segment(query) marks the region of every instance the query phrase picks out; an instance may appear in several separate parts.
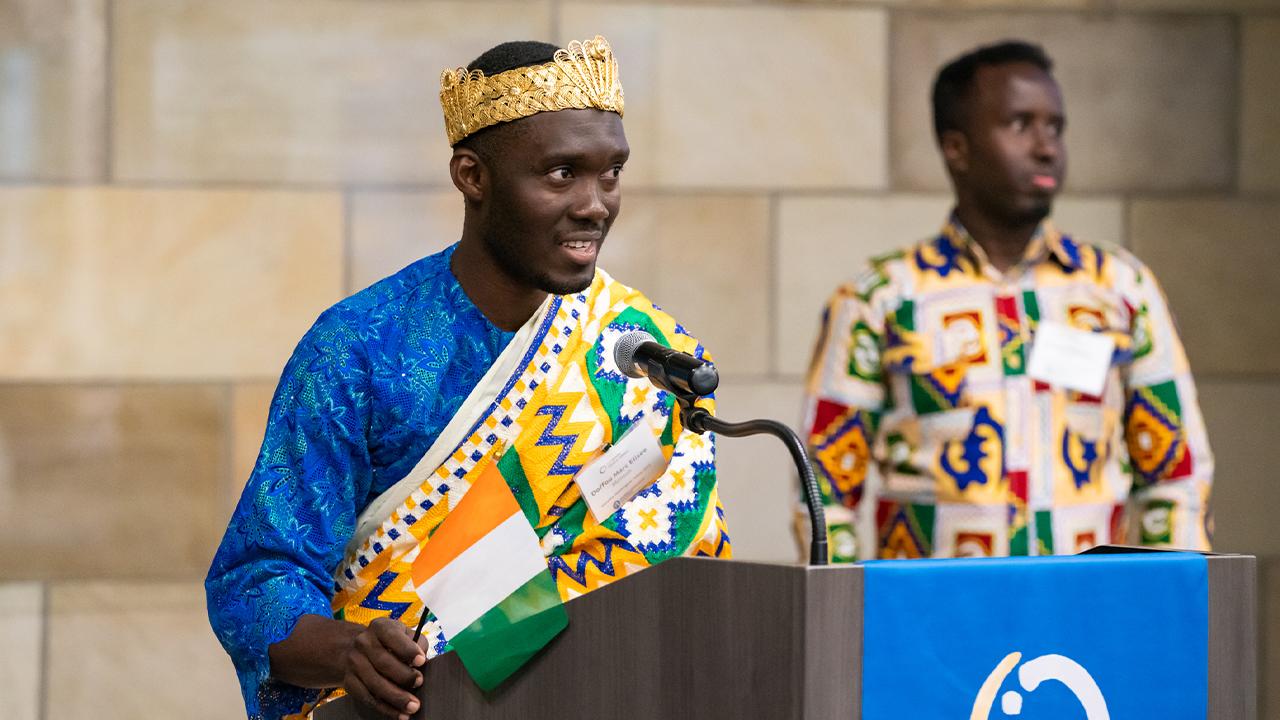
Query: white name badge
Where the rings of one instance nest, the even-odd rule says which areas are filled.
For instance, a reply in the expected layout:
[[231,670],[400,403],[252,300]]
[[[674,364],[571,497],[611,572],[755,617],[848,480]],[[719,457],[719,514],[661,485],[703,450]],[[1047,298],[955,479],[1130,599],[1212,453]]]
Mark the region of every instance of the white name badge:
[[633,424],[615,444],[603,454],[586,464],[575,478],[593,516],[599,521],[603,521],[661,476],[667,465],[659,440],[646,415]]
[[1109,335],[1080,330],[1061,323],[1042,322],[1036,332],[1027,369],[1028,376],[1049,384],[1074,390],[1093,396],[1099,396],[1104,388],[1114,349],[1114,339]]

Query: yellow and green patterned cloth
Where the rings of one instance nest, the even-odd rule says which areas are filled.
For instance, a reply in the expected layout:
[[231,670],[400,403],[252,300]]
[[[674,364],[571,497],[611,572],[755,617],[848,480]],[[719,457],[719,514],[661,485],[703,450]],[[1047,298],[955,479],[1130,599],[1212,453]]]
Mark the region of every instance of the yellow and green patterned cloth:
[[[834,559],[1071,554],[1098,544],[1125,543],[1207,550],[1211,536],[1209,502],[1213,463],[1189,367],[1164,298],[1150,270],[1128,252],[1079,243],[1046,222],[1039,228],[1020,263],[1001,274],[954,217],[935,238],[877,259],[854,282],[838,289],[828,304],[807,387],[804,424],[816,474],[823,489]],[[1031,379],[1026,369],[1039,324],[1047,321],[1111,336],[1115,348],[1102,394],[1091,396]]]

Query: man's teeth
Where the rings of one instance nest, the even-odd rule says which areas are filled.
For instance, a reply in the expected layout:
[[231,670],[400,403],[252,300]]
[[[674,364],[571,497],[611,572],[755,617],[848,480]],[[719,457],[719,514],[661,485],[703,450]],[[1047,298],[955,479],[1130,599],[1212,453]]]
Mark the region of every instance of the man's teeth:
[[571,249],[580,250],[584,250],[590,248],[593,243],[589,241],[570,241],[563,244]]

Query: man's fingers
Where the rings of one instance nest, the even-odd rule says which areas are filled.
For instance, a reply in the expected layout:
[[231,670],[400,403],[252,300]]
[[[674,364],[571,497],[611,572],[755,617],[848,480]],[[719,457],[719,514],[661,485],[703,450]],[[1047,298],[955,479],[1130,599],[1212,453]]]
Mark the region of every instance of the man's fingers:
[[376,669],[367,657],[357,654],[352,658],[351,668],[360,682],[372,697],[393,708],[400,714],[411,715],[416,712],[420,704],[416,697],[407,690],[395,684]]
[[416,687],[420,676],[419,671],[411,667],[407,663],[384,646],[378,645],[378,647],[366,653],[365,657],[379,674],[401,688]]
[[411,630],[401,622],[387,618],[376,620],[369,626],[374,635],[387,651],[408,665],[416,667],[425,663],[426,657],[425,652],[419,644],[413,641]]
[[343,685],[345,690],[353,697],[365,706],[374,710],[384,717],[390,720],[404,720],[410,715],[394,707],[374,696],[363,683],[353,670],[347,673]]

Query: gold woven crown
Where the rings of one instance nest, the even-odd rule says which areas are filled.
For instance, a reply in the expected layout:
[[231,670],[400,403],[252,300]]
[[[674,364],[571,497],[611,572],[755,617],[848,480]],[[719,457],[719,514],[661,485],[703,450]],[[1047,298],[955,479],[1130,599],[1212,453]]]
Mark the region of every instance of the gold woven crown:
[[448,139],[451,146],[477,131],[495,124],[524,118],[540,112],[592,108],[623,114],[623,91],[618,78],[617,64],[608,41],[598,35],[585,42],[574,41],[556,52],[552,61],[546,64],[512,69],[487,78],[481,70],[453,69],[442,71],[440,97]]

